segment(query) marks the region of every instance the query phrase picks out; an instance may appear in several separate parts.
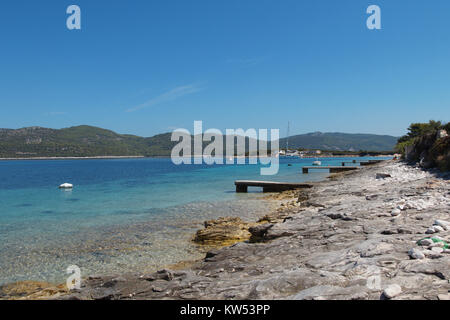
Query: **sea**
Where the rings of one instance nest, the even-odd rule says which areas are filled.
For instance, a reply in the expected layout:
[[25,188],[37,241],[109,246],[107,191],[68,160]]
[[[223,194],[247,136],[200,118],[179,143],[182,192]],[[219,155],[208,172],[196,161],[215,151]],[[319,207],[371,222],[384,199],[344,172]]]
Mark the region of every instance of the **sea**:
[[[330,174],[319,170],[303,175],[300,167],[311,164],[314,159],[280,158],[280,168],[278,174],[273,176],[260,176],[261,164],[207,165],[174,165],[170,158],[63,160],[26,160],[0,161],[0,285],[14,282],[27,280],[63,283],[68,276],[67,268],[74,265],[80,268],[82,277],[96,275],[151,272],[179,262],[200,259],[205,254],[190,240],[205,220],[226,216],[237,216],[248,221],[253,221],[276,208],[276,202],[266,199],[259,188],[250,188],[248,193],[235,193],[234,181],[248,179],[295,182],[321,181]],[[354,158],[321,158],[322,165],[341,165],[341,161],[350,161]],[[73,190],[58,189],[59,185],[66,182],[73,184]]]

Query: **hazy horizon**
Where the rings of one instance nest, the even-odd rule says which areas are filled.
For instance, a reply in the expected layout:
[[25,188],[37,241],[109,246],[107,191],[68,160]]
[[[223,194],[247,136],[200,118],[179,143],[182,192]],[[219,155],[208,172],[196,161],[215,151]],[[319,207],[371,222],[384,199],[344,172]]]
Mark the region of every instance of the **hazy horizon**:
[[[128,132],[119,132],[108,128],[98,127],[93,125],[85,124],[81,124],[79,125],[75,125],[67,127],[61,127],[57,128],[53,127],[35,126],[31,126],[16,128],[8,128],[4,127],[0,129],[13,130],[17,130],[35,127],[58,130],[65,129],[73,127],[87,126],[91,127],[95,127],[115,132],[115,133],[123,135],[132,135],[142,137],[152,137],[156,135],[171,133],[174,130],[168,130],[164,132],[160,132],[149,136],[143,136],[136,134]],[[316,134],[314,133],[327,134],[359,134],[364,135],[368,134],[375,135],[386,136],[401,137],[399,136],[395,136],[387,134],[378,133],[358,132],[354,132],[334,131],[332,132],[328,131],[324,131],[316,130],[318,131],[302,132],[290,132],[289,137],[299,135]],[[280,129],[280,139],[285,138],[286,134],[283,135],[283,131],[284,130]],[[240,128],[226,128],[220,131],[224,132],[227,129],[242,129]],[[216,128],[204,128],[204,132],[207,129],[218,129]],[[189,130],[193,128],[179,128],[181,129],[185,129]],[[245,130],[250,128],[241,128]]]

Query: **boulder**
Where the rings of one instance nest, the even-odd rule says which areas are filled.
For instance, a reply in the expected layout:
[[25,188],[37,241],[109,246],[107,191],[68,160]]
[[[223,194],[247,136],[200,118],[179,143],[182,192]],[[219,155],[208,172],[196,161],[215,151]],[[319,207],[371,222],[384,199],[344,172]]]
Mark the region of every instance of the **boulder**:
[[249,228],[249,232],[251,233],[251,238],[249,239],[253,242],[256,242],[262,240],[265,236],[268,230],[274,226],[275,225],[270,223],[266,223],[264,224],[257,225]]
[[393,285],[389,285],[383,292],[383,296],[388,299],[391,299],[399,295],[402,291],[401,287],[397,284],[391,284]]
[[57,285],[45,282],[31,281],[22,281],[0,286],[0,300],[5,299],[21,299],[24,297],[35,300],[48,299],[51,297],[56,297],[67,293],[68,290],[65,284]]
[[432,239],[426,238],[427,239],[423,239],[419,241],[419,244],[422,246],[429,246],[433,244],[434,243]]
[[435,226],[439,226],[443,228],[445,230],[450,230],[450,222],[442,220],[435,220],[434,223]]
[[413,259],[424,259],[425,257],[424,253],[421,253],[423,252],[415,248],[412,248],[408,253],[409,256]]
[[432,246],[431,251],[435,252],[439,254],[443,252],[445,250],[441,247],[439,247],[435,246],[437,247],[433,247]]
[[244,241],[250,239],[251,235],[248,228],[256,224],[250,224],[245,222],[238,217],[222,217],[216,220],[204,221],[205,228],[198,231],[197,232],[194,239],[194,242],[211,245],[229,245],[237,242]]

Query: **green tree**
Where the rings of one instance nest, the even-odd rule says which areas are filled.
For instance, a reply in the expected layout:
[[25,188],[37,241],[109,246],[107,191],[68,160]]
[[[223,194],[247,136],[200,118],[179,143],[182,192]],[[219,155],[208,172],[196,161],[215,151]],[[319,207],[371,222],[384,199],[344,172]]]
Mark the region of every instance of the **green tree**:
[[437,121],[431,120],[427,123],[413,123],[408,127],[408,131],[410,131],[405,135],[399,138],[398,143],[403,143],[413,139],[424,135],[427,134],[435,132],[439,129],[443,127],[441,121]]

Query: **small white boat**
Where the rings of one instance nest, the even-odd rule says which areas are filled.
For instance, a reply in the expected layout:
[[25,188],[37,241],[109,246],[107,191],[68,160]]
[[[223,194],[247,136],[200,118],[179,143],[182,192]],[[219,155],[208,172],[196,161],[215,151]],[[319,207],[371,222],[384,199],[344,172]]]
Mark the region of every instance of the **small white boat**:
[[60,185],[59,188],[62,189],[72,189],[73,187],[73,185],[69,183],[64,183]]
[[313,162],[313,165],[316,166],[320,166],[321,165],[321,161],[317,160]]

